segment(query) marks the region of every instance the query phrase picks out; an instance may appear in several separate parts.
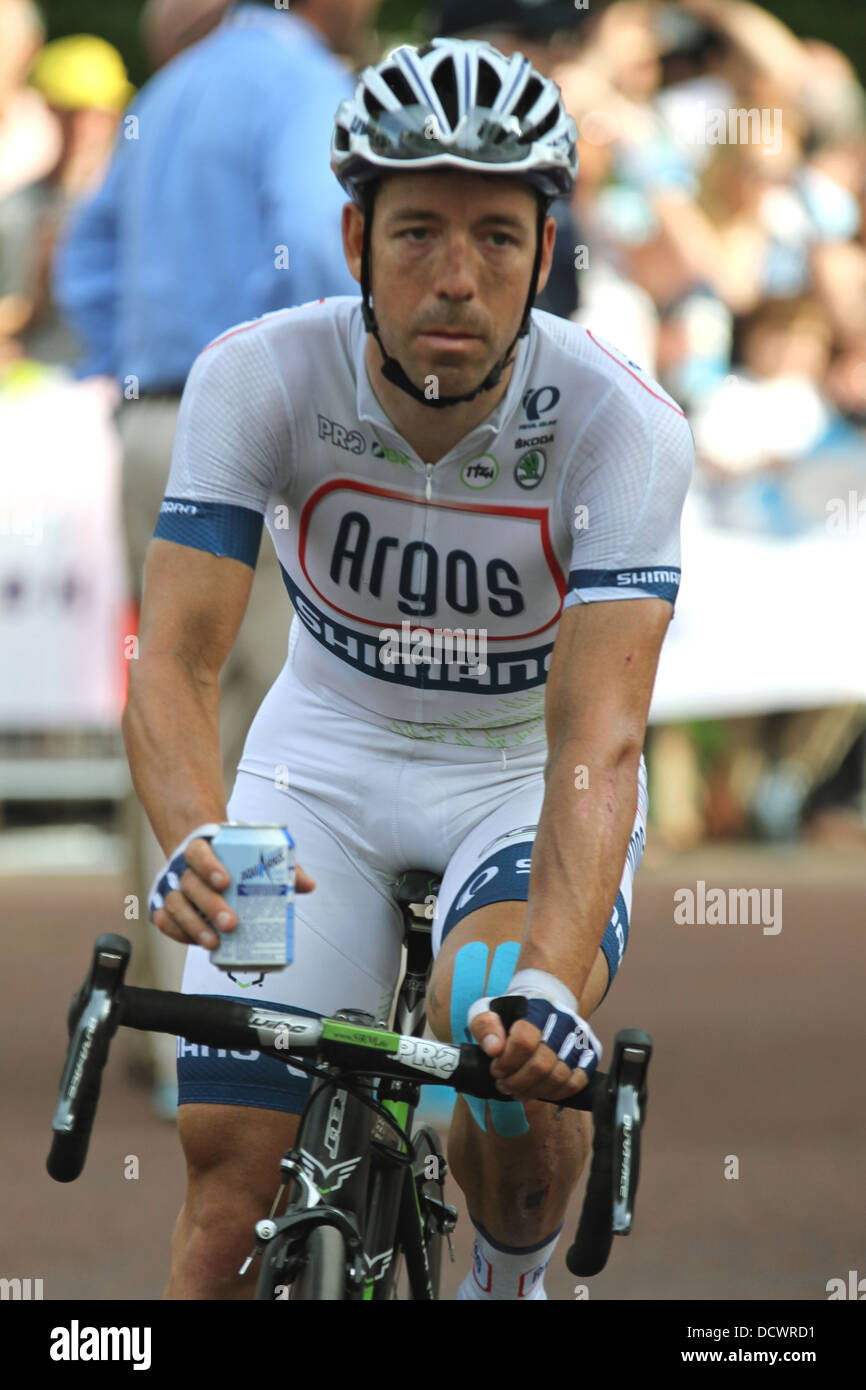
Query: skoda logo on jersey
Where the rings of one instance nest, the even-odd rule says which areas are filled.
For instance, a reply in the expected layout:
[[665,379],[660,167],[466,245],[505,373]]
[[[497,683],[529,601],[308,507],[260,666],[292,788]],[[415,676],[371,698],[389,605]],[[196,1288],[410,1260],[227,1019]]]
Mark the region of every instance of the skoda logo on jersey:
[[318,437],[354,454],[363,454],[366,449],[366,442],[359,430],[348,430],[342,425],[318,413]]
[[499,472],[499,463],[492,454],[484,454],[467,462],[462,466],[460,476],[464,485],[473,489],[482,489],[491,486],[497,479]]
[[540,388],[529,388],[524,394],[522,401],[525,414],[527,419],[536,421],[555,407],[560,398],[560,390],[554,386],[548,385]]
[[524,449],[528,449],[535,448],[553,442],[554,436],[551,432],[550,434],[543,434],[525,438],[519,437],[514,441],[515,448]]
[[514,473],[515,480],[520,487],[526,489],[535,488],[543,479],[546,469],[546,456],[542,450],[534,450],[523,455],[516,463]]

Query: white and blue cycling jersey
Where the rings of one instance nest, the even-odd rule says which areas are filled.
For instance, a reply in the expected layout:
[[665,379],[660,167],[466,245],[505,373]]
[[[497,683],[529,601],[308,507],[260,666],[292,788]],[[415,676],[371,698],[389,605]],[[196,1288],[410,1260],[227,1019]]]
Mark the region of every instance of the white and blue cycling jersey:
[[[206,348],[192,369],[182,401],[171,471],[155,536],[256,565],[263,520],[271,536],[297,618],[292,627],[288,665],[309,687],[324,690],[339,708],[413,738],[512,747],[542,738],[544,686],[561,612],[576,603],[656,596],[674,604],[680,576],[679,519],[693,461],[692,433],[678,404],[618,351],[576,324],[534,310],[530,334],[521,340],[507,391],[488,416],[435,464],[418,456],[389,420],[367,380],[360,301],[346,296],[276,312],[232,330]],[[463,646],[442,647],[439,661],[408,660],[412,642],[432,641],[437,633],[467,634]]]

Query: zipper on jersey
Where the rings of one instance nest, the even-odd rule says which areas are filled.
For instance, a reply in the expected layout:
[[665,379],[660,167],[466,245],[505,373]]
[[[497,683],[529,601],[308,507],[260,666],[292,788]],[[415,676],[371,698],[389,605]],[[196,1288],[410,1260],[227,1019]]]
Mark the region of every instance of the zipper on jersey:
[[424,464],[426,472],[425,497],[427,501],[430,501],[432,497],[432,475],[434,464],[429,462]]

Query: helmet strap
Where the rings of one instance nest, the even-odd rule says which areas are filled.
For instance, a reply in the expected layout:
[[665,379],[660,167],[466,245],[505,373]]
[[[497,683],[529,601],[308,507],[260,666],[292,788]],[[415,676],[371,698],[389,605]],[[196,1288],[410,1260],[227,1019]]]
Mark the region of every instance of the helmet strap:
[[423,405],[437,409],[471,401],[484,392],[494,389],[500,382],[504,372],[515,360],[514,350],[519,340],[529,333],[531,310],[536,297],[542,251],[543,231],[550,201],[543,194],[538,195],[535,255],[529,288],[520,327],[502,358],[494,364],[480,385],[473,391],[460,395],[430,397],[413,383],[399,362],[388,354],[381,339],[372,303],[370,267],[373,212],[375,203],[375,189],[370,188],[364,201],[364,223],[361,264],[362,315],[366,330],[375,338],[383,357],[381,371],[384,378]]

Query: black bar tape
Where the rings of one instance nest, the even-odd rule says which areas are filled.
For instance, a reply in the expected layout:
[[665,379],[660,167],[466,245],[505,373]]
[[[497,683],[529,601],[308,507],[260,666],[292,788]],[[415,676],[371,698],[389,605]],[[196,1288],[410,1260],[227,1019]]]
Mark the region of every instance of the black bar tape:
[[162,1032],[183,1037],[189,1041],[230,1050],[258,1049],[260,1045],[258,1033],[249,1023],[251,1008],[249,1004],[205,996],[186,995],[175,992],[130,987],[122,988],[119,995],[120,1024],[140,1030]]
[[525,1017],[527,1012],[527,998],[521,995],[506,996],[493,998],[490,1002],[490,1010],[498,1014],[502,1021],[507,1033],[515,1022]]
[[[460,1044],[461,1063],[449,1079],[450,1084],[457,1090],[481,1099],[493,1099],[507,1103],[509,1099],[497,1088],[495,1079],[490,1075],[490,1064],[492,1059],[483,1054],[477,1044]],[[583,1089],[564,1100],[549,1102],[562,1108],[583,1111],[594,1110],[594,1098],[607,1087],[608,1073],[595,1072]],[[517,998],[522,1003],[522,997]]]

